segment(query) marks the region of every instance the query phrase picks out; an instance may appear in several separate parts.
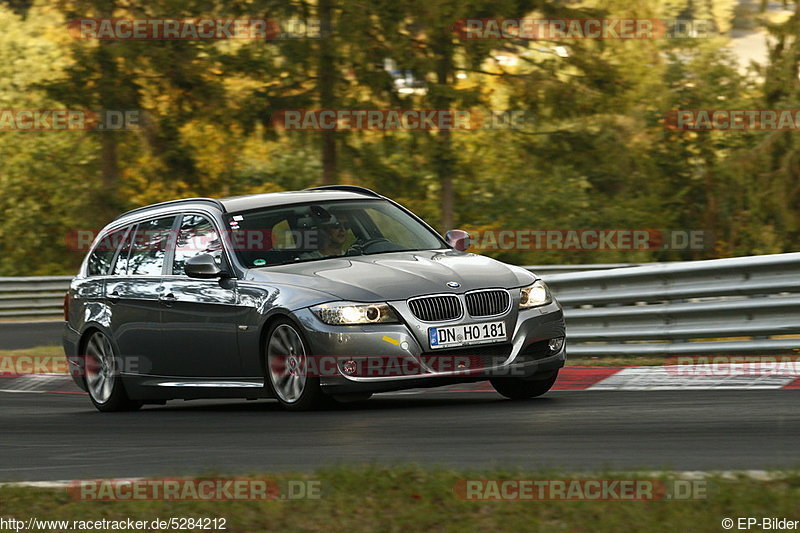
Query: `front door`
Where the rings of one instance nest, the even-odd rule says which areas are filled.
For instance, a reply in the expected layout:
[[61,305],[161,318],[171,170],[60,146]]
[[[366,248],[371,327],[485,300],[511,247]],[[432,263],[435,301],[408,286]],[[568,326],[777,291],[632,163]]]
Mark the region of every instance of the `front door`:
[[164,280],[164,294],[161,312],[165,355],[163,361],[164,375],[184,377],[224,378],[241,377],[242,370],[237,341],[238,324],[243,323],[246,308],[237,305],[237,293],[235,280],[206,280],[189,278],[183,271],[186,260],[200,254],[212,254],[223,269],[228,269],[222,244],[218,230],[207,216],[196,214],[184,214],[179,230],[170,273]]

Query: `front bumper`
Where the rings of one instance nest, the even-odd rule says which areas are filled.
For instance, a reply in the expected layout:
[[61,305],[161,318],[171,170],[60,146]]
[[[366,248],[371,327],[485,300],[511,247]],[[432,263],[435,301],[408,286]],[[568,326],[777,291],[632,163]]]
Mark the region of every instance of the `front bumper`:
[[[566,337],[563,312],[557,302],[541,307],[512,313],[500,319],[507,321],[509,331],[514,331],[506,343],[478,345],[446,350],[431,350],[422,340],[421,332],[427,324],[381,324],[357,326],[333,326],[322,323],[309,309],[301,309],[293,314],[303,327],[310,350],[317,361],[327,358],[334,362],[326,366],[317,364],[314,368],[327,368],[319,376],[322,387],[328,394],[342,394],[364,392],[380,392],[410,388],[439,386],[451,383],[479,381],[495,377],[535,378],[543,374],[549,375],[564,366],[566,358],[566,343],[555,352],[546,347],[550,339]],[[351,375],[344,371],[345,362],[356,363],[357,371]],[[490,322],[498,319],[471,320],[475,323]]]

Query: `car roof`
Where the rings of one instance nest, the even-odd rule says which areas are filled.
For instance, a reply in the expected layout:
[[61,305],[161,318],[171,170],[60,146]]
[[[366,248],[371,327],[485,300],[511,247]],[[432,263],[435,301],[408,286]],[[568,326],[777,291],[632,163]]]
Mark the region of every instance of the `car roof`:
[[177,206],[205,205],[213,207],[223,212],[232,213],[246,211],[253,209],[320,201],[329,201],[372,198],[381,200],[382,196],[368,189],[356,186],[342,185],[332,185],[313,188],[300,191],[292,191],[236,196],[218,199],[208,198],[187,198],[168,201],[137,208],[119,215],[115,220],[119,220],[135,214],[145,214],[150,211]]
[[227,212],[237,212],[266,207],[271,207],[309,202],[372,198],[379,197],[375,194],[369,195],[362,193],[338,190],[311,189],[311,190],[259,194],[224,198],[220,200]]

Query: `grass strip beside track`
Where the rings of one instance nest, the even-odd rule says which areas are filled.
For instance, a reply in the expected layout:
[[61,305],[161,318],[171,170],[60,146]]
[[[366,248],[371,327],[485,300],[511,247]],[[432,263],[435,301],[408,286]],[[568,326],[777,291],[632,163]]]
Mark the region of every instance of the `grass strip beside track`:
[[14,350],[0,350],[0,373],[9,372],[17,368],[28,368],[34,365],[38,373],[66,373],[67,366],[64,357],[64,352],[62,347],[57,345],[47,345],[30,348]]
[[453,532],[519,531],[616,533],[622,531],[673,532],[678,531],[719,532],[723,518],[754,517],[775,517],[800,520],[800,472],[783,473],[780,479],[760,480],[742,476],[732,479],[714,476],[706,478],[708,489],[707,499],[685,501],[466,501],[455,496],[453,488],[459,480],[470,479],[560,480],[577,479],[685,479],[680,473],[655,475],[651,473],[573,474],[551,471],[530,472],[509,470],[481,471],[429,470],[413,466],[363,467],[323,469],[313,474],[270,474],[249,476],[253,479],[272,479],[282,486],[290,480],[314,480],[320,483],[321,497],[315,500],[281,501],[164,502],[158,501],[93,502],[73,499],[65,490],[21,487],[0,487],[0,517],[26,520],[30,517],[46,520],[153,520],[157,518],[187,517],[226,518],[228,532],[281,531],[343,532],[366,531],[396,532],[416,531]]

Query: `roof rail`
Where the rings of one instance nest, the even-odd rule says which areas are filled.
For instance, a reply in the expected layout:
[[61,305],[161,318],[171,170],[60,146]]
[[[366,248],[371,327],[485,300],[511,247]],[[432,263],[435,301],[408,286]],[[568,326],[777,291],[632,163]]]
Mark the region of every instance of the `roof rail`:
[[219,200],[210,198],[186,198],[184,199],[179,199],[162,202],[141,207],[128,211],[116,217],[115,220],[117,220],[128,215],[156,208],[178,204],[185,203],[208,203],[221,210],[222,212],[226,212],[224,205]]
[[375,197],[382,198],[381,195],[367,188],[359,186],[351,185],[323,185],[325,186],[320,186],[308,188],[305,190],[336,190],[359,193]]

